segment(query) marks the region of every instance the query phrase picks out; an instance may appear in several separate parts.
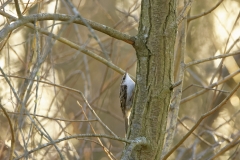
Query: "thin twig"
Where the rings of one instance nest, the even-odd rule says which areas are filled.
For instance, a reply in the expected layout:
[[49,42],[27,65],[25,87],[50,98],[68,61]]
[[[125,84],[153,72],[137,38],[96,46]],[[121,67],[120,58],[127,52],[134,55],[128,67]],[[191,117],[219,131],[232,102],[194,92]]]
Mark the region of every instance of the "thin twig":
[[[212,145],[208,142],[205,140],[200,136],[194,132],[193,133],[194,137],[195,136],[204,143],[210,147],[212,147]],[[178,116],[178,121],[183,127],[189,131],[190,131],[190,128],[183,122],[179,119],[179,118]]]
[[13,158],[14,151],[15,141],[13,127],[10,117],[9,117],[7,112],[4,107],[3,107],[1,103],[0,102],[0,107],[3,111],[3,112],[7,119],[10,127],[11,133],[11,138],[12,136],[11,143],[10,155],[9,159],[12,160]]
[[[104,148],[103,149],[107,155],[111,160],[114,159],[116,159],[112,153],[111,154],[110,150],[106,149],[108,148],[104,146],[100,138],[98,136],[97,138],[98,140],[100,145]],[[77,101],[78,104],[81,108],[86,119],[88,119],[88,118],[81,104]],[[89,124],[94,134],[96,134],[96,132],[91,123],[89,121]]]
[[234,147],[238,144],[240,143],[239,137],[240,139],[240,134],[238,134],[233,140],[232,142],[228,144],[215,154],[210,158],[207,160],[212,160],[218,157],[223,154],[227,151]]
[[[27,152],[27,154],[30,154],[34,152],[49,146],[54,144],[59,143],[63,141],[77,138],[93,137],[97,137],[106,138],[114,140],[121,141],[126,143],[130,143],[132,142],[125,139],[110,136],[102,134],[76,134],[78,135],[74,135],[63,137],[65,138],[55,140],[52,142],[46,143],[42,145],[40,145],[36,148],[34,148],[34,149]],[[16,160],[20,159],[24,157],[24,154],[22,155],[17,158],[16,159]]]
[[[57,87],[69,90],[79,93],[82,97],[87,105],[91,111],[96,117],[99,122],[113,135],[114,135],[115,138],[120,138],[108,128],[107,125],[102,122],[102,121],[95,112],[90,105],[83,94],[83,93],[78,90],[63,86],[50,83],[49,82],[39,81],[39,82],[55,86],[57,86]],[[17,77],[15,76],[10,76],[13,77]]]
[[184,89],[183,90],[182,92],[186,91],[187,89],[193,86],[196,87],[203,88],[209,90],[217,91],[225,93],[229,93],[229,91],[222,90],[218,89],[210,88],[199,85],[195,84],[192,84],[188,86]]
[[16,10],[16,11],[19,18],[22,18],[22,14],[20,8],[18,1],[19,0],[14,0],[15,4],[14,2]]
[[101,120],[93,109],[90,105],[85,97],[82,92],[79,91],[78,93],[80,94],[84,101],[87,105],[90,110],[95,116],[97,119],[104,127],[106,129],[113,135],[115,136],[113,137],[118,137],[113,131],[109,129],[107,125]]
[[218,7],[224,0],[220,0],[214,7],[207,11],[201,14],[194,16],[192,16],[188,18],[188,22],[192,21],[193,20],[201,17],[206,15],[210,13]]
[[[78,93],[80,92],[80,91],[73,88],[68,87],[61,85],[55,84],[51,82],[47,82],[45,81],[39,80],[40,83],[47,84],[49,85],[58,87],[64,89]],[[10,77],[24,79],[28,79],[29,81],[29,78],[20,77],[18,76],[9,75],[3,74],[5,75],[0,75],[0,76],[4,77],[7,76],[5,77]],[[38,80],[32,80],[36,82]]]
[[240,73],[240,69],[235,72],[225,77],[221,80],[219,80],[219,81],[212,84],[207,87],[206,88],[208,89],[203,89],[199,91],[194,94],[191,95],[187,97],[182,99],[181,102],[181,104],[186,102],[194,98],[199,96],[200,95],[201,95],[209,90],[208,88],[212,88],[217,86],[232,78],[238,74]]
[[212,114],[223,106],[231,97],[238,89],[240,87],[240,83],[238,83],[238,84],[225,99],[218,105],[214,108],[208,112],[202,115],[200,118],[188,133],[176,144],[178,145],[176,145],[164,156],[162,160],[166,160],[182,143],[186,140],[199,125],[204,119]]
[[1,11],[4,7],[5,9],[5,6],[9,4],[9,2],[10,4],[12,0],[7,0],[6,2],[2,3],[1,4],[0,9]]
[[240,110],[237,111],[237,112],[232,115],[231,116],[230,118],[221,124],[219,124],[215,129],[214,127],[214,131],[216,131],[220,128],[224,126],[226,124],[232,122],[230,121],[235,121],[233,119],[237,117],[237,116],[240,112]]
[[179,15],[177,19],[177,24],[179,25],[185,18],[186,20],[187,14],[188,14],[190,9],[191,9],[192,1],[193,0],[189,0],[184,6],[184,7]]
[[[238,19],[240,18],[240,12],[239,12],[230,31],[229,33],[228,30],[227,31],[225,27],[225,29],[228,34],[229,35],[227,39],[225,44],[223,53],[226,54],[228,54],[230,52],[240,39],[240,38],[237,38],[231,45],[230,43],[230,47],[228,44],[230,40],[230,39],[235,27],[236,27],[238,23]],[[213,75],[210,81],[210,84],[212,84],[212,82],[213,82],[215,78],[218,74],[219,72],[219,76],[217,77],[220,77],[222,73],[221,71],[222,69],[223,63],[225,59],[224,57],[222,60],[221,58],[221,62],[218,65],[218,66]],[[228,50],[227,48],[228,46]]]
[[70,0],[66,0],[67,4],[72,8],[72,10],[76,16],[80,18],[82,21],[84,25],[85,26],[86,26],[91,34],[95,40],[96,40],[105,56],[106,59],[110,61],[110,58],[104,47],[101,42],[97,35],[92,28],[88,23],[81,15],[77,9]]
[[217,59],[224,58],[231,56],[237,55],[240,54],[240,51],[237,51],[232,53],[219,55],[218,56],[210,57],[205,59],[193,61],[186,64],[185,63],[185,68],[187,68],[191,66],[205,62],[210,61]]
[[[93,119],[83,120],[74,120],[59,118],[51,117],[35,114],[28,113],[30,114],[28,115],[37,116],[35,117],[40,117],[52,120],[60,121],[71,122],[94,122],[99,121],[97,119]],[[9,114],[19,115],[19,113],[13,112],[11,112],[7,111],[8,115]],[[25,112],[23,115],[27,115]]]
[[53,140],[47,131],[41,123],[35,116],[34,118],[38,123],[42,129],[45,133],[46,134],[45,137],[49,139],[51,143],[52,141],[53,145],[57,151],[61,159],[61,160],[65,160],[65,159],[62,153],[59,148],[56,144],[56,143],[53,142]]
[[[39,32],[57,40],[69,46],[82,52],[91,57],[104,64],[110,68],[121,74],[124,74],[125,72],[125,71],[114,64],[112,62],[105,59],[91,51],[86,49],[85,48],[78,45],[64,38],[58,36],[47,31],[42,29],[38,29]],[[9,18],[16,19],[16,18],[4,12],[0,11],[0,14],[4,14],[4,16],[8,16]],[[34,29],[34,26],[31,24],[26,24],[24,25],[30,28]],[[136,79],[132,76],[130,77],[134,80]]]
[[[0,71],[3,75],[3,76],[10,87],[12,92],[13,92],[14,95],[18,102],[22,107],[23,103],[17,94],[13,87],[11,83],[4,72],[0,66]],[[37,125],[33,119],[30,115],[27,110],[23,110],[26,111],[28,117],[34,125],[39,132],[43,135],[49,140],[52,142],[53,142],[51,138],[52,137],[50,137],[43,132]],[[62,158],[60,159],[64,159],[61,153],[58,149],[58,148],[55,143],[52,143],[55,147],[59,153],[60,157]],[[16,123],[15,125],[17,125]]]

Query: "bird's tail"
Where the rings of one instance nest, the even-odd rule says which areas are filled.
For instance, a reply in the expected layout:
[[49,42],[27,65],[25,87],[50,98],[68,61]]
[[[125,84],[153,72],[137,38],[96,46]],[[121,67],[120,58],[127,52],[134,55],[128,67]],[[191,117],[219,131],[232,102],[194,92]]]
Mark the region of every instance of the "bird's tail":
[[125,117],[125,129],[127,135],[128,123],[128,118],[126,114]]

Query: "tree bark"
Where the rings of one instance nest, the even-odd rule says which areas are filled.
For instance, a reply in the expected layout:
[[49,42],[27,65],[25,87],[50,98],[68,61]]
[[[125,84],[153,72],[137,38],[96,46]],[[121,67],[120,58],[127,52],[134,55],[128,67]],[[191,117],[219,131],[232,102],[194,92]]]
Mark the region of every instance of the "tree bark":
[[172,92],[171,87],[173,83],[173,69],[174,47],[177,27],[176,22],[176,0],[142,0],[141,7],[141,13],[138,34],[134,46],[135,47],[138,61],[137,70],[135,95],[131,117],[130,126],[127,137],[132,140],[132,144],[127,144],[123,153],[122,159],[140,159],[145,160],[156,159],[160,159],[161,153],[163,149],[166,129],[168,110],[170,104],[170,100]]

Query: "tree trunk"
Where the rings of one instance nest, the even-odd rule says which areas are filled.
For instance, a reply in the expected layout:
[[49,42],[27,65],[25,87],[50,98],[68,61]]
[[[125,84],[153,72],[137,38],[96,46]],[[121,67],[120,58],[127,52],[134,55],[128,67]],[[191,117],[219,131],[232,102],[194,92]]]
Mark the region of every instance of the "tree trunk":
[[130,127],[127,135],[129,139],[134,141],[130,144],[127,144],[121,159],[135,159],[140,160],[160,159],[161,153],[163,149],[166,129],[168,110],[170,104],[170,100],[172,92],[171,88],[173,81],[173,67],[174,47],[177,27],[176,22],[176,15],[175,11],[176,4],[176,0],[142,0],[141,9],[141,15],[139,25],[139,29],[134,46],[135,47],[138,61],[137,70],[135,95],[131,117]]

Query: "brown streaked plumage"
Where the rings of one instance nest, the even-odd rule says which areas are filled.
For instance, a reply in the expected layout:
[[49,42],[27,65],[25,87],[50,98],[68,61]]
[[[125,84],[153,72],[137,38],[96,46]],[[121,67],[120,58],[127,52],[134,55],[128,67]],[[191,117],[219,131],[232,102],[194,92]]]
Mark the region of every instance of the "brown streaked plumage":
[[131,111],[131,109],[133,98],[134,93],[135,83],[130,77],[127,72],[123,76],[120,88],[120,103],[124,119],[125,123],[125,130],[127,134],[127,131],[129,123],[129,119]]

